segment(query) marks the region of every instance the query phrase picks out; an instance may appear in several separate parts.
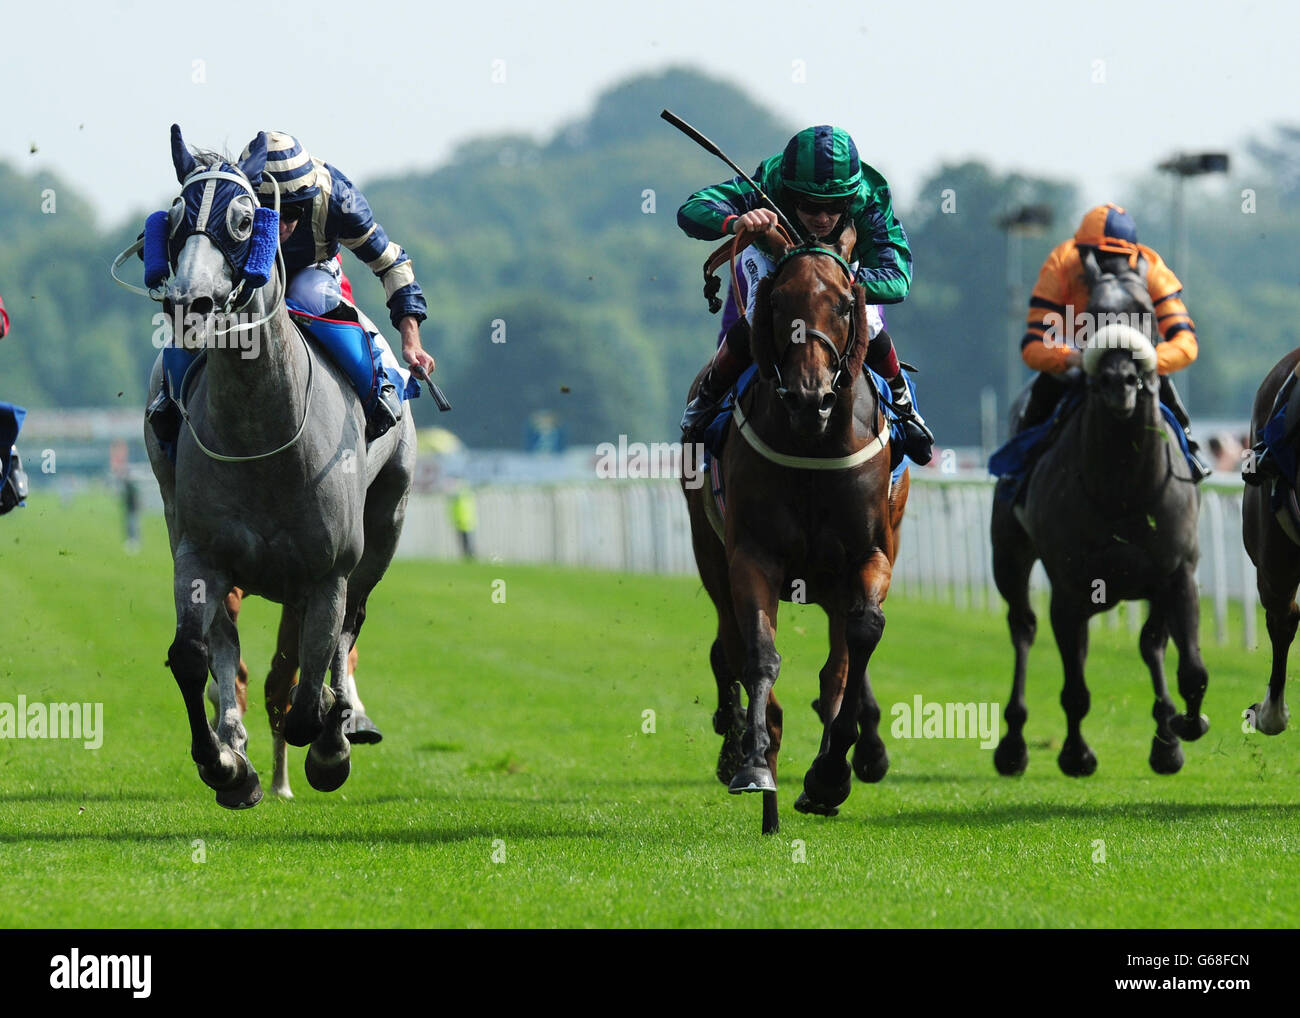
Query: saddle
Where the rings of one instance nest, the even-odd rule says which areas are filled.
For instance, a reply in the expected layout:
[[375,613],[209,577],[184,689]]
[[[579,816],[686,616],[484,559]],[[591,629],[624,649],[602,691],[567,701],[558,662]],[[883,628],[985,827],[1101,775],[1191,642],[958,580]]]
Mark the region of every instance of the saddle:
[[1281,528],[1291,541],[1300,545],[1300,510],[1295,491],[1298,472],[1298,440],[1300,436],[1300,385],[1294,371],[1283,384],[1275,398],[1270,417],[1258,435],[1266,453],[1276,463],[1279,475],[1272,479],[1270,491],[1270,507]]
[[[717,415],[705,431],[702,469],[706,475],[708,488],[704,503],[705,514],[720,540],[724,540],[726,504],[726,487],[722,462],[724,449],[735,407],[757,374],[757,366],[751,365],[742,374],[733,388],[722,401]],[[873,371],[864,367],[864,373],[875,387],[878,402],[884,412],[890,433],[889,442],[891,461],[891,487],[896,484],[912,461],[903,454],[903,424],[897,412],[893,410],[892,397],[887,380]]]
[[[988,472],[1000,478],[995,490],[995,499],[1011,501],[1018,511],[1023,505],[1029,481],[1037,464],[1083,401],[1083,387],[1069,389],[1056,405],[1048,419],[1013,436],[989,457]],[[1158,406],[1162,417],[1194,477],[1199,466],[1176,412],[1162,401]]]
[[23,469],[21,458],[16,448],[12,448],[2,471],[0,471],[0,516],[19,506],[24,506],[29,492],[27,475]]

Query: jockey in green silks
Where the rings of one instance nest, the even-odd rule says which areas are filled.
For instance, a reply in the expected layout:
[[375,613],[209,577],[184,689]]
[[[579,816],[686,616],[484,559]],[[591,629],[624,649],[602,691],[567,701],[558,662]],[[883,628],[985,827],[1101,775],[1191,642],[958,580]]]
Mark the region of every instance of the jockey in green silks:
[[[854,140],[842,129],[825,125],[807,128],[791,138],[784,151],[765,160],[753,175],[754,182],[794,221],[820,241],[833,244],[849,221],[856,227],[857,239],[851,258],[855,284],[861,284],[870,303],[867,318],[870,335],[865,364],[887,380],[906,435],[903,451],[918,465],[930,461],[934,437],[914,407],[879,305],[901,303],[911,285],[912,259],[907,237],[893,210],[888,182],[874,168],[860,162]],[[682,419],[682,429],[689,439],[706,426],[721,400],[752,361],[748,336],[758,282],[774,270],[774,262],[759,240],[741,254],[738,277],[741,293],[730,292],[724,312],[718,350]],[[678,211],[678,226],[691,237],[712,241],[746,230],[764,231],[780,223],[777,214],[765,204],[758,190],[740,176],[694,193]]]

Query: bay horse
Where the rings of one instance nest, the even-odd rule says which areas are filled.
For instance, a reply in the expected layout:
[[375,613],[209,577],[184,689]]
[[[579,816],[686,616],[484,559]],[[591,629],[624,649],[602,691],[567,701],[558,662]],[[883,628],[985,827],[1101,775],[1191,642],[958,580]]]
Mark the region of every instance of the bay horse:
[[[709,521],[710,484],[695,487],[683,477],[698,571],[717,612],[717,634],[709,653],[719,698],[713,726],[723,738],[716,774],[732,793],[762,792],[762,833],[779,830],[776,776],[784,715],[773,691],[782,661],[775,644],[778,601],[795,599],[820,605],[828,615],[830,652],[820,674],[820,694],[815,705],[824,727],[819,753],[806,774],[796,810],[833,817],[851,792],[853,772],[863,781],[879,781],[888,770],[888,756],[878,731],[880,712],[867,677],[868,662],[884,631],[884,611],[908,489],[907,473],[891,488],[888,428],[874,389],[862,370],[868,339],[865,292],[853,280],[847,261],[857,237],[849,223],[835,245],[794,245],[778,230],[765,235],[777,268],[758,284],[751,339],[757,374],[732,418],[722,456],[727,496],[723,540]],[[701,449],[686,452],[699,470]],[[749,698],[747,711],[741,711],[740,684]],[[847,761],[848,748],[855,747],[852,770]]]
[[[225,599],[234,586],[285,605],[298,623],[301,679],[283,725],[284,738],[294,746],[310,745],[305,768],[310,785],[323,792],[339,788],[350,773],[349,744],[343,730],[352,709],[345,687],[347,657],[364,620],[366,598],[389,566],[400,533],[414,467],[415,439],[411,415],[367,447],[361,403],[343,371],[311,349],[285,310],[283,261],[263,274],[251,272],[261,242],[278,250],[278,208],[260,208],[254,185],[266,165],[266,136],[259,134],[239,164],[206,152],[196,159],[173,124],[170,150],[181,193],[162,231],[170,280],[149,280],[151,224],[145,225],[146,283],[162,294],[164,312],[186,325],[175,342],[204,348],[205,366],[180,392],[183,423],[173,464],[147,424],[144,439],[162,495],[174,564],[173,589],[178,627],[167,660],[183,696],[190,726],[192,759],[220,805],[233,809],[255,806],[263,794],[249,759],[235,692],[240,642]],[[203,692],[209,671],[218,684],[220,717],[215,732],[203,712]],[[229,335],[251,329],[256,343],[229,342]],[[148,391],[158,391],[163,368],[160,355]],[[254,321],[222,329],[233,313]]]
[[[1268,735],[1279,734],[1287,728],[1290,713],[1285,702],[1286,667],[1290,648],[1300,622],[1300,609],[1295,600],[1300,583],[1300,534],[1293,538],[1286,531],[1271,507],[1271,486],[1246,485],[1243,498],[1243,544],[1257,571],[1257,590],[1264,609],[1272,652],[1272,664],[1267,693],[1263,701],[1253,704],[1245,715],[1254,729]],[[1264,427],[1278,410],[1279,394],[1300,366],[1300,348],[1285,355],[1267,375],[1257,392],[1252,411],[1250,442],[1255,443]],[[1298,412],[1297,385],[1292,381],[1286,421],[1289,426]],[[1279,478],[1278,485],[1287,486],[1286,478]]]
[[[1013,684],[1005,715],[1009,728],[994,752],[995,767],[1003,776],[1023,773],[1029,760],[1024,739],[1026,662],[1037,622],[1029,600],[1029,575],[1035,561],[1041,558],[1051,583],[1050,618],[1065,672],[1061,702],[1067,716],[1067,734],[1057,762],[1069,776],[1090,776],[1098,764],[1080,729],[1091,702],[1084,675],[1089,618],[1125,600],[1147,599],[1150,612],[1139,637],[1139,650],[1154,683],[1156,728],[1148,763],[1159,774],[1175,774],[1184,763],[1179,740],[1197,740],[1209,727],[1200,710],[1208,679],[1199,648],[1199,597],[1197,583],[1199,492],[1173,433],[1160,412],[1154,344],[1155,315],[1144,281],[1122,255],[1100,261],[1091,250],[1083,255],[1084,274],[1090,288],[1089,321],[1109,322],[1096,331],[1083,355],[1086,384],[1082,402],[1035,465],[1027,481],[1022,511],[1011,498],[995,496],[991,527],[995,583],[1009,606],[1008,620],[1015,657]],[[1179,654],[1177,683],[1187,711],[1179,714],[1169,695],[1162,661],[1171,633]]]

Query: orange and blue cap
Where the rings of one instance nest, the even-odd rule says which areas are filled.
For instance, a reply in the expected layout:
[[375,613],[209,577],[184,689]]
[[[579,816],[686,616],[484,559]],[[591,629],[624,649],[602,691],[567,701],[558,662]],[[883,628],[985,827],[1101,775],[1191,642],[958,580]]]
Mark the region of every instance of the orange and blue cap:
[[1138,241],[1135,222],[1125,209],[1111,202],[1092,209],[1086,213],[1074,237],[1076,244],[1096,248],[1102,251],[1129,254],[1136,253]]

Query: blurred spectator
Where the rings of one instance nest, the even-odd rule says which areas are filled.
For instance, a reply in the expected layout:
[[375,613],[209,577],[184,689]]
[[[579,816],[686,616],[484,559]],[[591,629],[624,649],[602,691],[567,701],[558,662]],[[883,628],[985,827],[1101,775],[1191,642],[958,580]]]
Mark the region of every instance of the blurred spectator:
[[1244,446],[1236,437],[1226,432],[1209,437],[1208,446],[1214,470],[1222,472],[1233,473],[1241,470]]
[[475,556],[473,536],[477,526],[476,502],[473,494],[469,487],[462,483],[453,494],[451,502],[452,516],[460,541],[462,553],[465,559],[473,560]]

